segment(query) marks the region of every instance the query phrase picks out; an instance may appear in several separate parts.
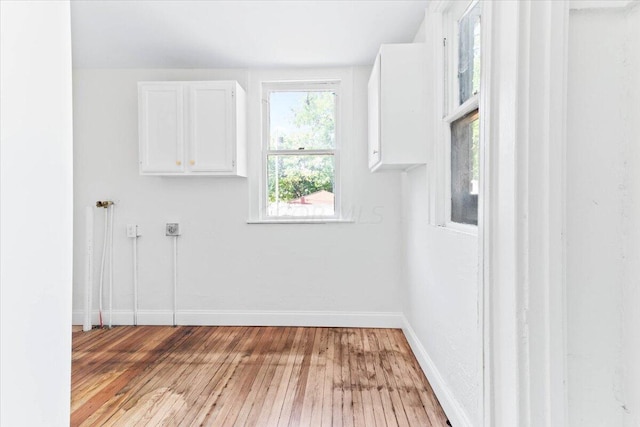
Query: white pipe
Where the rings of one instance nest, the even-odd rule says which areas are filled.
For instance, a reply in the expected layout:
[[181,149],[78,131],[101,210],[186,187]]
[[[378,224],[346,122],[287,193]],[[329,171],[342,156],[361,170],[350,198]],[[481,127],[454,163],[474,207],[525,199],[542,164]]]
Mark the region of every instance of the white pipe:
[[85,208],[86,227],[85,231],[86,235],[86,260],[85,283],[85,300],[83,330],[84,332],[91,330],[92,326],[92,299],[93,277],[93,228],[94,224],[93,209],[92,205]]
[[177,288],[178,274],[177,251],[177,246],[178,236],[174,236],[174,243],[173,247],[174,251],[174,261],[173,259],[174,266],[173,301],[173,326],[177,326],[176,318],[177,304]]
[[104,209],[105,213],[104,218],[104,231],[103,244],[101,264],[100,270],[99,291],[99,321],[100,327],[103,327],[103,320],[102,316],[103,310],[103,291],[104,273],[106,253],[107,248],[108,232],[108,209]]
[[115,208],[115,204],[111,204],[109,208],[111,210],[110,221],[110,236],[109,243],[110,247],[109,252],[109,266],[110,270],[109,275],[109,320],[108,327],[112,329],[112,319],[113,297],[113,244],[114,224]]
[[137,230],[136,235],[133,239],[133,284],[134,290],[133,288],[134,296],[134,326],[138,326],[138,273],[137,250]]

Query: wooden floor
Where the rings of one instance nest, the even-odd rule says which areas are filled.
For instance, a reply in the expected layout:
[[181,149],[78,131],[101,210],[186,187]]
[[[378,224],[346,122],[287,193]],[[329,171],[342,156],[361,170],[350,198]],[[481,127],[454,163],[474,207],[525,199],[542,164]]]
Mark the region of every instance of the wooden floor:
[[165,327],[137,326],[73,333],[72,406],[71,426],[117,425],[122,426],[368,426],[446,426],[446,418],[431,388],[419,367],[401,330],[379,329],[266,327]]

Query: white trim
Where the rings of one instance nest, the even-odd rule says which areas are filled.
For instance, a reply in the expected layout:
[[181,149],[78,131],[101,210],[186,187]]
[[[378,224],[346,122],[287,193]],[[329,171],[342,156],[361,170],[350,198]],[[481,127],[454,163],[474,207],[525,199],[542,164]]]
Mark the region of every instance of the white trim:
[[280,219],[262,220],[254,220],[246,221],[247,224],[329,224],[352,223],[357,222],[353,219],[345,219],[347,218],[339,219],[332,218],[308,219],[297,219],[289,217],[284,217]]
[[484,264],[484,298],[485,386],[486,400],[484,424],[497,427],[526,426],[565,426],[567,405],[565,361],[564,250],[564,143],[568,17],[568,0],[558,0],[551,2],[492,2],[491,18],[494,23],[490,35],[496,55],[490,60],[491,72],[489,77],[493,87],[481,104],[490,106],[492,114],[488,116],[490,151],[486,153],[485,166],[490,165],[485,176],[489,190],[485,195]]
[[[474,94],[466,101],[461,105],[455,108],[452,113],[443,118],[443,121],[449,124],[451,124],[455,121],[479,109],[479,94]],[[482,52],[484,53],[485,48]]]
[[[261,102],[262,110],[262,139],[261,143],[262,157],[262,168],[260,184],[261,191],[260,208],[260,220],[273,220],[284,219],[296,223],[296,217],[284,217],[280,215],[270,216],[268,212],[267,188],[268,184],[268,162],[269,156],[279,155],[300,156],[322,155],[333,157],[334,167],[334,181],[333,185],[334,203],[334,214],[317,217],[317,219],[341,219],[341,176],[340,159],[342,119],[342,108],[341,81],[332,79],[323,81],[262,81],[262,97]],[[335,104],[335,147],[328,149],[304,149],[300,150],[286,149],[282,150],[270,147],[271,128],[270,115],[270,94],[279,92],[333,92]]]
[[[254,70],[249,73],[248,95],[247,99],[249,123],[253,123],[249,128],[247,151],[248,160],[249,202],[248,223],[269,223],[278,217],[267,217],[264,211],[265,204],[264,167],[263,151],[264,131],[263,84],[294,85],[301,87],[307,82],[311,82],[318,89],[318,83],[323,82],[328,85],[339,83],[339,93],[337,94],[335,166],[338,179],[336,186],[336,198],[335,215],[331,217],[322,217],[323,221],[329,219],[350,220],[346,214],[352,200],[353,172],[352,162],[355,157],[352,126],[348,126],[353,120],[353,68],[344,68],[309,69]],[[298,220],[290,219],[279,223],[298,224]]]
[[[481,90],[459,105],[458,100],[459,91],[457,73],[458,66],[459,22],[470,10],[478,4],[479,0],[469,0],[465,2],[452,1],[444,2],[438,7],[446,12],[435,14],[435,20],[439,25],[433,32],[436,43],[434,47],[439,54],[435,54],[436,81],[440,83],[436,86],[435,91],[437,97],[436,104],[438,109],[437,116],[442,118],[434,125],[436,130],[434,160],[434,180],[435,184],[432,188],[432,202],[433,210],[430,214],[430,224],[475,235],[479,234],[476,225],[457,223],[453,222],[451,216],[451,125],[457,120],[473,112],[478,111],[480,122],[484,121],[483,112],[480,107]],[[486,40],[487,26],[483,21],[481,32],[482,36],[481,69],[485,66]],[[491,2],[483,2],[481,7],[486,8],[486,4]],[[481,140],[481,146],[485,143]],[[445,39],[447,44],[443,45]]]
[[[310,327],[345,327],[368,328],[402,328],[404,324],[402,312],[344,312],[322,311],[266,311],[202,310],[177,310],[177,325],[207,326],[287,326]],[[138,310],[138,325],[162,325],[171,326],[173,322],[171,310]],[[115,325],[133,325],[133,310],[113,310],[113,321]],[[73,325],[82,324],[84,314],[83,310],[73,310]],[[97,321],[98,311],[93,311],[93,318]]]
[[[445,34],[443,13],[439,11],[425,16],[429,21],[425,27],[431,30],[431,36],[433,40],[430,46],[434,53],[434,60],[432,64],[433,76],[431,89],[435,100],[435,108],[432,114],[433,120],[432,125],[433,129],[432,137],[434,141],[430,160],[433,166],[430,170],[428,184],[430,197],[429,224],[433,226],[443,225],[446,217],[445,207],[446,203],[444,192],[446,185],[446,170],[445,165],[446,161],[445,144],[446,137],[441,118],[445,116],[446,99],[443,87],[445,83],[447,71],[445,67],[446,61],[446,47],[443,46]],[[435,10],[444,7],[444,2],[440,1]]]
[[622,9],[631,6],[636,0],[570,0],[569,5],[570,9],[574,10],[595,9]]
[[473,425],[469,419],[461,404],[456,398],[450,387],[442,376],[426,350],[421,343],[407,319],[403,315],[403,324],[402,329],[413,352],[437,397],[439,402],[452,425],[456,427],[470,427]]
[[478,225],[477,229],[479,261],[478,268],[478,331],[480,338],[480,345],[478,361],[478,370],[481,375],[481,386],[478,405],[481,422],[485,425],[490,425],[491,413],[491,397],[492,387],[490,371],[490,357],[487,331],[490,320],[488,316],[490,305],[490,278],[487,272],[487,255],[490,241],[487,237],[487,220],[492,211],[489,202],[492,193],[491,182],[491,172],[492,168],[491,155],[493,143],[491,139],[491,116],[492,112],[490,100],[493,92],[492,79],[493,44],[491,35],[493,31],[493,2],[483,2],[482,21],[483,30],[481,35],[482,57],[482,63],[480,80],[479,109],[483,113],[480,122],[480,137],[483,142],[480,147],[479,160],[480,176],[482,177],[478,199]]
[[478,235],[478,226],[471,224],[459,223],[448,220],[442,225],[440,225],[441,228],[455,232],[476,236]]

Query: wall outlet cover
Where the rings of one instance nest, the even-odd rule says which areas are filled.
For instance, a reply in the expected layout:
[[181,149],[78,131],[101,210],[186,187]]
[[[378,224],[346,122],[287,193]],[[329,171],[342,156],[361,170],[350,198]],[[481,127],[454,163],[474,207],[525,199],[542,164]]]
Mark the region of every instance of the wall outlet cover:
[[180,230],[179,223],[167,223],[166,226],[166,236],[179,236],[180,234]]

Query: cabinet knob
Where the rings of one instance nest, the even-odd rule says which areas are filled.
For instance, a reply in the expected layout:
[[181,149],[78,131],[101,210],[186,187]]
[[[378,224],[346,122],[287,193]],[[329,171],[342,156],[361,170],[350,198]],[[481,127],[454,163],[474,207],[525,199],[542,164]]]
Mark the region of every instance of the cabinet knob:
[[180,166],[182,163],[180,160],[177,160],[176,163],[176,165]]
[[373,154],[378,154],[378,150],[373,150]]
[[190,165],[195,165],[195,160],[190,160],[189,164],[190,162]]

